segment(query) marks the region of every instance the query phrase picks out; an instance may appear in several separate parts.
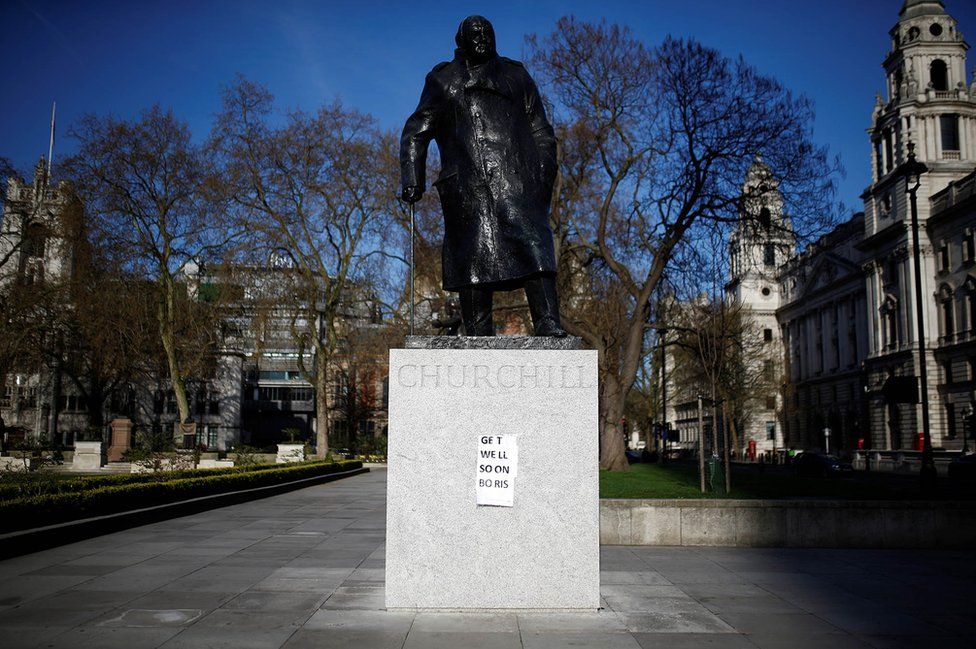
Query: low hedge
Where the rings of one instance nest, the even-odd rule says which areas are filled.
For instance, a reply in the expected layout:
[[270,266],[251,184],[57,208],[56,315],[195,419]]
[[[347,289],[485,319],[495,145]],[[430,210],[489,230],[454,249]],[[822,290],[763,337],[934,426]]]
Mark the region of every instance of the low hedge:
[[[201,477],[208,477],[246,472],[255,472],[280,469],[282,464],[270,464],[245,467],[234,467],[199,469],[194,469],[126,474],[117,474],[98,476],[85,475],[66,478],[60,475],[44,487],[50,491],[46,495],[89,490],[109,486],[155,482]],[[27,485],[17,480],[0,485],[0,501],[31,495],[23,492]],[[324,461],[304,462],[302,466],[314,464],[329,464]],[[29,474],[20,473],[10,477],[28,477]]]
[[198,477],[185,477],[101,486],[82,491],[72,491],[17,498],[0,503],[0,532],[7,532],[148,507],[204,496],[283,483],[306,478],[360,468],[363,462],[358,461],[318,462],[263,467],[253,470],[231,469],[200,470],[206,475]]

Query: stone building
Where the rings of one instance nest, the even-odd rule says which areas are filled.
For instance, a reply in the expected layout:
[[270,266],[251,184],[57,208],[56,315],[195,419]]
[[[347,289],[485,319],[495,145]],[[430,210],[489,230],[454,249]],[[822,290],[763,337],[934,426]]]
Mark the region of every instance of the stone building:
[[795,256],[796,244],[791,222],[783,210],[784,201],[771,170],[758,159],[750,168],[743,189],[743,210],[737,229],[730,239],[730,280],[726,287],[729,303],[741,313],[742,324],[738,334],[747,366],[741,369],[743,374],[753,378],[748,382],[759,391],[750,397],[746,396],[740,423],[743,449],[753,447],[757,452],[774,451],[784,447],[782,423],[783,401],[779,389],[782,378],[783,337],[775,315],[783,300],[777,277],[778,270]]
[[[6,311],[15,290],[40,296],[44,287],[59,283],[71,275],[75,251],[63,234],[65,209],[71,200],[67,185],[63,183],[54,187],[50,182],[47,162],[41,156],[33,171],[33,179],[28,183],[17,177],[10,177],[7,182],[7,191],[0,223],[0,311]],[[0,370],[0,416],[7,427],[21,433],[36,433],[47,430],[50,425],[50,394],[54,377],[47,367],[33,359],[8,359],[16,365]],[[83,428],[84,410],[76,395],[64,394],[62,398],[65,404],[63,422],[66,430]],[[43,317],[43,312],[39,310],[31,318]],[[8,331],[3,335],[13,335],[14,331]]]
[[[976,299],[973,295],[976,215],[972,186],[976,157],[976,85],[966,87],[966,42],[941,1],[905,0],[891,34],[891,49],[883,61],[887,81],[885,96],[878,97],[868,134],[871,142],[872,183],[863,194],[864,213],[843,224],[783,269],[780,279],[785,301],[777,313],[787,341],[786,425],[788,446],[803,448],[825,448],[824,429],[831,429],[834,447],[850,449],[858,446],[892,450],[917,448],[923,424],[919,397],[928,400],[933,447],[948,449],[961,448],[963,417],[971,411],[974,394]],[[928,392],[920,396],[917,380],[921,373],[908,179],[903,169],[911,149],[929,170],[918,179],[917,207],[920,235],[922,302]]]
[[864,215],[860,213],[808,247],[780,270],[779,281],[782,303],[777,313],[784,342],[784,371],[782,423],[786,442],[792,448],[842,450],[856,448],[859,440],[866,434],[867,408],[862,364],[867,355],[867,331],[868,307],[861,261],[862,254],[857,246],[863,238]]
[[[933,446],[951,448],[957,444],[948,431],[948,411],[942,398],[945,388],[936,357],[940,334],[940,296],[956,299],[966,291],[960,282],[963,256],[957,254],[954,267],[943,265],[942,246],[951,265],[949,246],[957,251],[967,228],[972,228],[976,214],[962,206],[949,205],[955,216],[942,217],[947,201],[935,199],[951,185],[972,173],[976,159],[976,90],[966,86],[966,51],[970,48],[941,2],[906,0],[891,32],[891,50],[883,61],[887,82],[886,99],[878,98],[869,132],[872,149],[872,185],[864,192],[864,236],[858,247],[862,253],[869,309],[868,354],[865,363],[871,447],[899,449],[914,448],[922,428],[922,409],[896,389],[920,374],[909,204],[907,177],[898,169],[908,158],[910,141],[918,159],[930,170],[921,176],[917,196],[920,239],[923,320],[927,353],[928,394],[920,395],[929,402]],[[944,363],[948,354],[963,352],[958,346],[947,346],[939,351]],[[934,239],[933,227],[942,238]]]

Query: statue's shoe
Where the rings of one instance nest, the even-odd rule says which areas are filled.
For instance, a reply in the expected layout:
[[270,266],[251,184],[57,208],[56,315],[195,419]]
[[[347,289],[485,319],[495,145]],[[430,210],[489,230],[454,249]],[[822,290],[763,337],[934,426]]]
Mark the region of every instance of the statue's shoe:
[[567,337],[567,332],[561,328],[557,323],[544,323],[535,329],[535,336],[562,338]]

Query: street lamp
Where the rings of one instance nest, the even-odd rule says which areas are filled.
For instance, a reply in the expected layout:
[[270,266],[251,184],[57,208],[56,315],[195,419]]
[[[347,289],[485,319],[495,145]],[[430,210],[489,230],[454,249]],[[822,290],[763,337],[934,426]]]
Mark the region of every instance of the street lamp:
[[908,151],[908,159],[899,169],[899,175],[904,175],[906,182],[906,190],[910,199],[911,231],[912,236],[916,317],[918,341],[923,437],[922,462],[920,472],[921,485],[924,492],[931,493],[935,490],[937,478],[934,462],[930,431],[925,346],[924,313],[921,274],[920,244],[917,203],[917,192],[921,183],[921,175],[927,172],[928,168],[924,163],[917,161],[914,150],[916,146],[910,140],[907,145]]

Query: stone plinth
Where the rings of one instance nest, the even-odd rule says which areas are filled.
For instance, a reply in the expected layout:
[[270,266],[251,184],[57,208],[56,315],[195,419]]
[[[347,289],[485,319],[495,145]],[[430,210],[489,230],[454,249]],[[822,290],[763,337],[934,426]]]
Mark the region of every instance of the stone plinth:
[[[599,608],[599,539],[597,357],[596,351],[511,347],[500,349],[463,349],[423,348],[391,350],[386,585],[387,608],[430,609],[594,609]],[[514,502],[512,507],[476,505],[480,469],[479,445],[484,449],[484,436],[515,435],[518,457],[512,472]],[[565,340],[534,338],[532,345],[565,344]],[[510,344],[501,336],[493,341],[502,346]],[[490,345],[493,339],[481,338],[478,345]],[[454,338],[455,345],[464,345],[464,338]]]
[[110,425],[111,429],[111,439],[108,451],[108,462],[121,462],[131,447],[131,438],[133,425],[130,419],[113,419]]
[[285,463],[300,462],[304,460],[304,444],[296,443],[286,443],[277,445],[276,463],[280,464]]
[[406,336],[405,347],[409,349],[462,349],[531,350],[583,350],[582,338],[571,336],[561,338],[506,335],[499,336]]
[[75,470],[95,470],[100,469],[103,464],[102,451],[102,442],[80,442],[75,442],[75,448],[71,466]]

